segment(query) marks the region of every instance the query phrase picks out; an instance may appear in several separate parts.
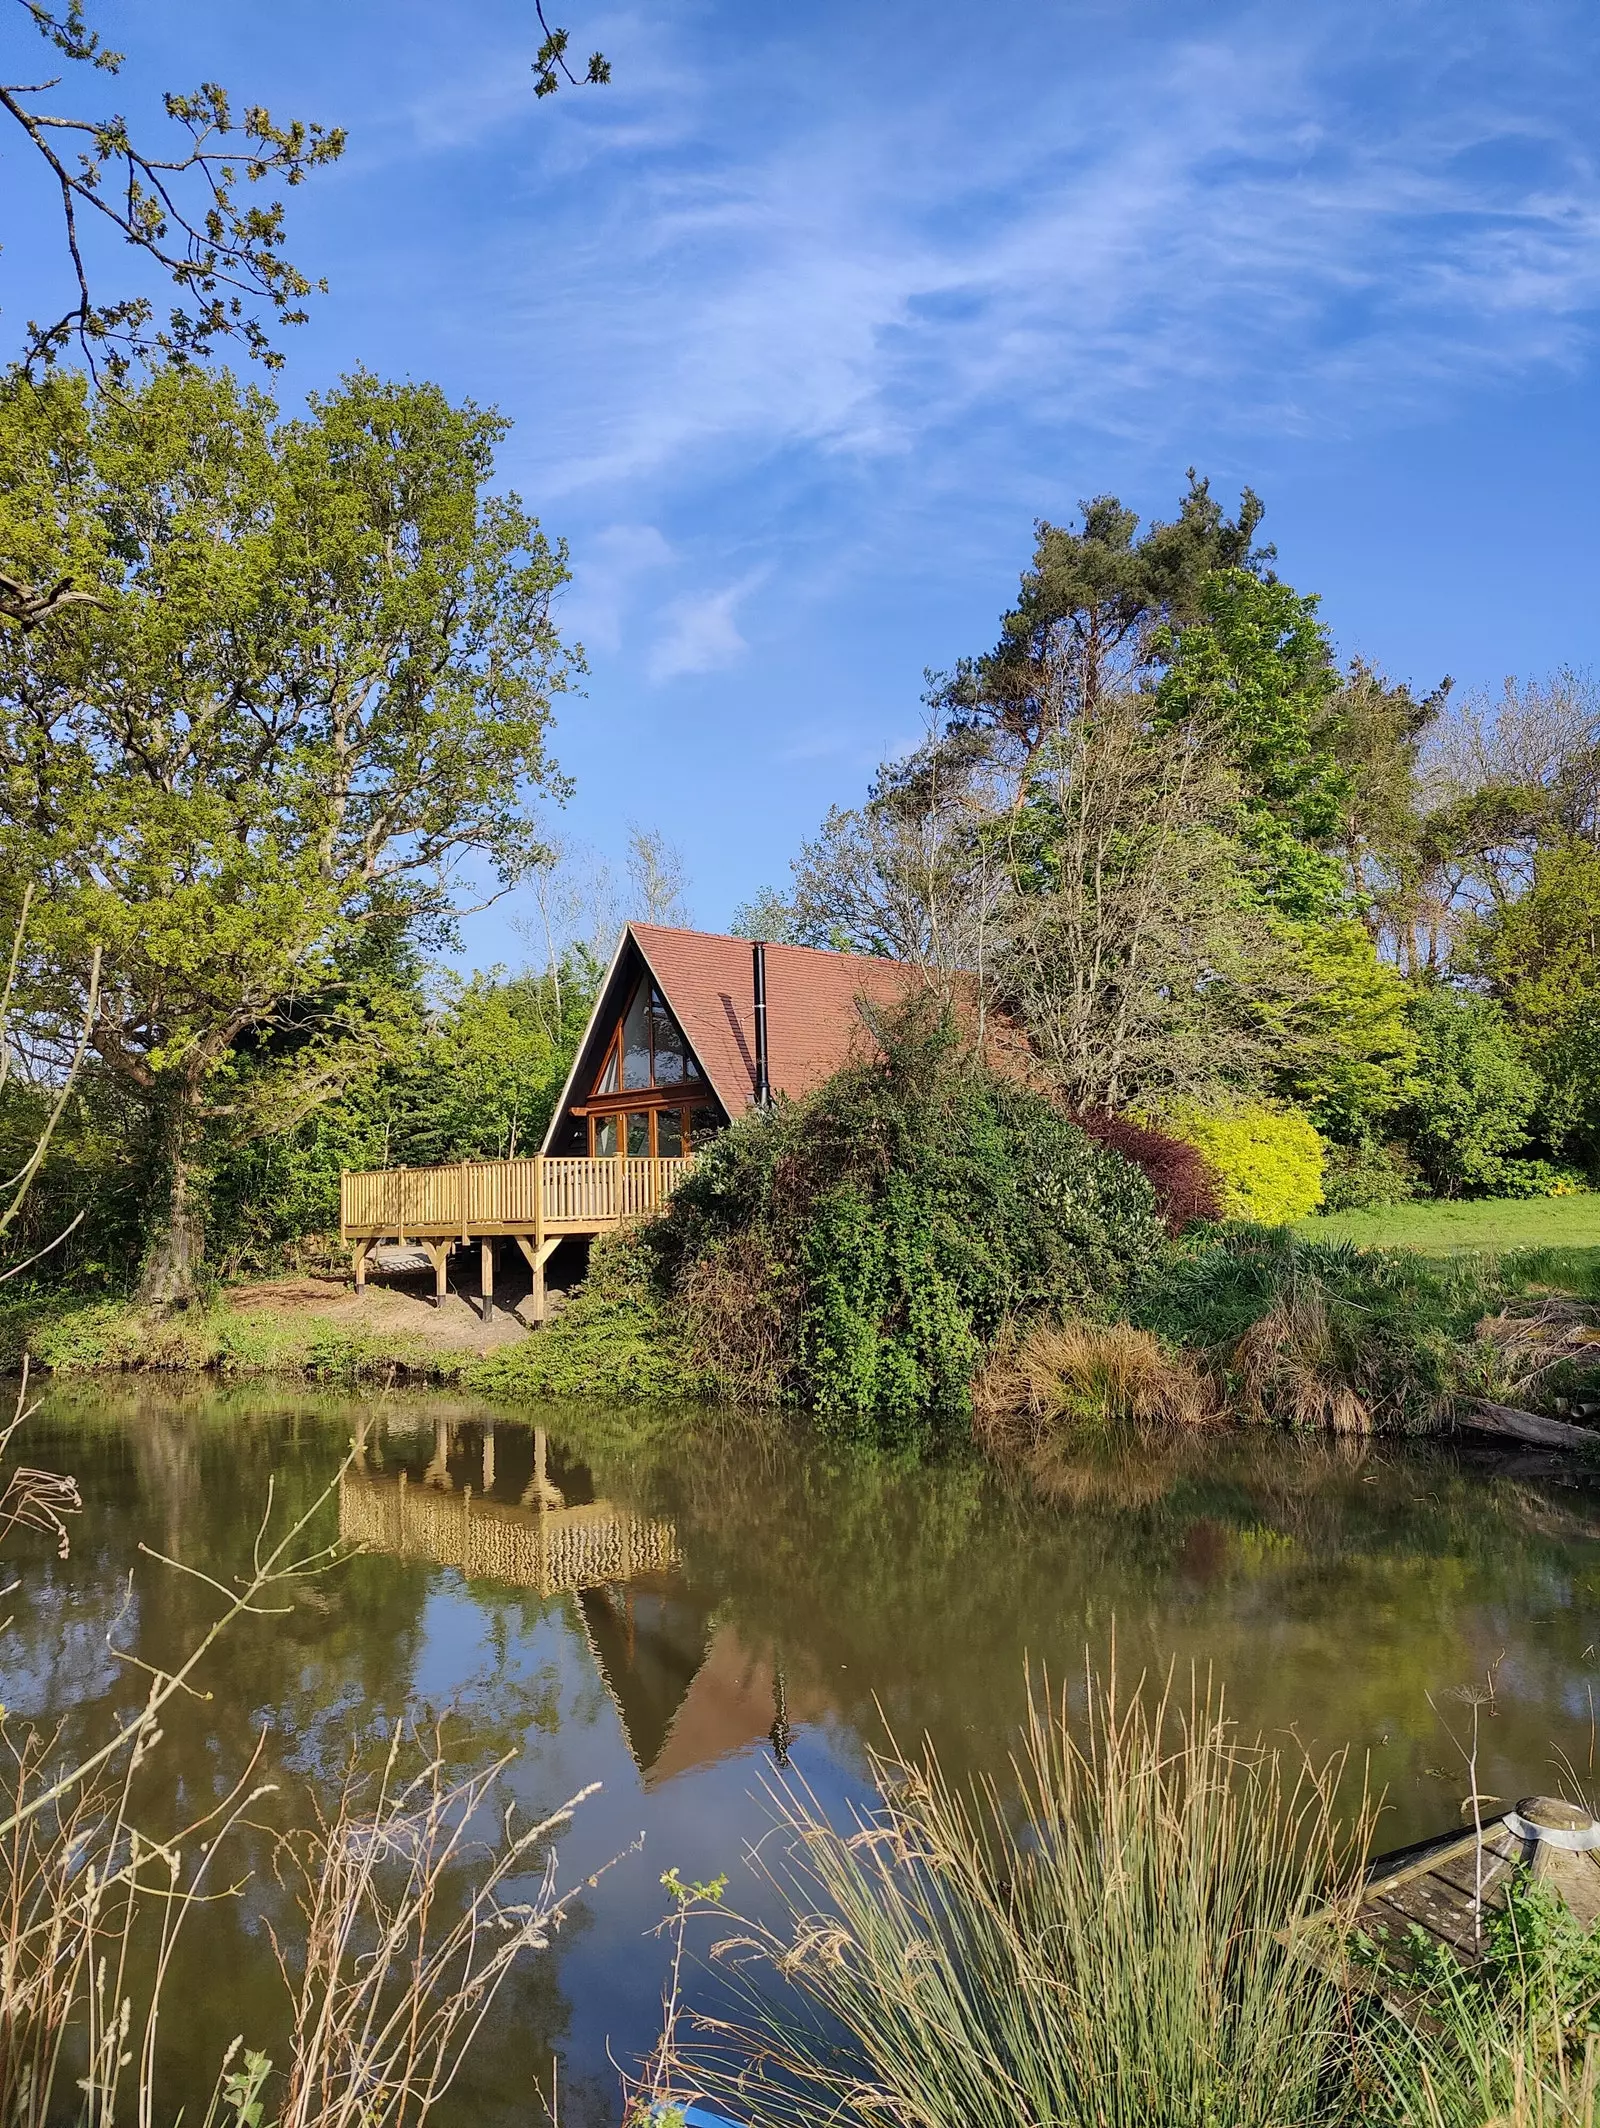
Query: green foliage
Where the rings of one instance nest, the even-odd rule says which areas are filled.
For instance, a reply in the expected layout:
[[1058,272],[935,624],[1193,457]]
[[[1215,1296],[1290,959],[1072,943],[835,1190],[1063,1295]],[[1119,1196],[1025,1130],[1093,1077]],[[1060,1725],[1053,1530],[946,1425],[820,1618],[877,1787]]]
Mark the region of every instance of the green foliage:
[[1319,1135],[1306,1116],[1249,1103],[1219,1114],[1180,1103],[1163,1112],[1162,1124],[1198,1148],[1217,1176],[1221,1191],[1224,1217],[1267,1225],[1286,1223],[1305,1216],[1322,1202],[1325,1148]]
[[1522,1042],[1498,1002],[1444,984],[1427,983],[1413,991],[1409,1015],[1417,1042],[1417,1057],[1402,1122],[1410,1148],[1432,1190],[1440,1196],[1524,1194],[1509,1185],[1539,1097],[1538,1080]]
[[1325,1156],[1323,1209],[1329,1213],[1366,1210],[1408,1202],[1418,1194],[1418,1171],[1403,1146],[1364,1139],[1351,1144],[1329,1144]]
[[1181,1246],[1145,1284],[1129,1311],[1136,1322],[1171,1343],[1208,1354],[1219,1365],[1235,1411],[1289,1422],[1330,1421],[1343,1397],[1345,1422],[1353,1430],[1424,1430],[1437,1425],[1457,1384],[1473,1327],[1502,1292],[1492,1267],[1471,1257],[1436,1266],[1407,1251],[1382,1252],[1345,1243],[1308,1243],[1281,1231],[1242,1227]]
[[1416,1055],[1416,1039],[1407,1017],[1408,987],[1380,956],[1366,927],[1353,919],[1317,922],[1280,920],[1276,928],[1292,959],[1298,980],[1279,997],[1265,996],[1253,1008],[1259,1025],[1270,1040],[1270,1078],[1279,1097],[1305,1110],[1320,1131],[1347,1143],[1365,1136],[1394,1110],[1405,1090]]
[[184,1186],[203,1126],[224,1117],[239,1142],[309,1112],[386,1053],[391,955],[371,950],[374,935],[448,931],[450,872],[468,859],[512,880],[541,854],[530,795],[561,786],[544,749],[553,698],[574,669],[549,615],[565,562],[514,497],[488,493],[502,420],[426,385],[391,386],[358,372],[294,421],[228,376],[160,369],[141,384],[97,397],[67,374],[0,387],[0,552],[35,582],[71,577],[98,601],[41,629],[0,631],[0,881],[36,884],[21,1004],[46,1043],[79,1019],[94,949],[104,953],[96,1052],[135,1110],[151,1161],[170,1178],[169,1226],[190,1218]]
[[18,1310],[23,1320],[12,1325],[31,1360],[58,1376],[119,1372],[211,1374],[225,1378],[282,1377],[351,1388],[400,1382],[447,1384],[461,1382],[471,1367],[470,1355],[425,1343],[340,1329],[311,1317],[276,1317],[268,1313],[238,1313],[218,1302],[165,1316],[119,1300],[74,1304],[57,1299]]
[[[1163,1252],[1164,1231],[1150,1183],[1130,1162],[1094,1144],[1051,1103],[998,1078],[960,1050],[949,1024],[916,1010],[878,1031],[886,1060],[842,1071],[806,1101],[742,1120],[725,1134],[678,1192],[652,1238],[666,1284],[704,1324],[708,1272],[753,1238],[776,1290],[780,1386],[816,1411],[819,1423],[833,1436],[899,1446],[925,1445],[967,1417],[973,1367],[1003,1324],[1054,1310],[1106,1310]],[[724,1327],[741,1319],[737,1307],[719,1314]]]
[[675,1399],[703,1393],[706,1385],[695,1364],[682,1315],[660,1288],[656,1258],[641,1229],[626,1229],[598,1237],[592,1245],[588,1277],[545,1329],[480,1361],[471,1371],[471,1386],[484,1393],[515,1399],[551,1396]]
[[1498,907],[1471,930],[1463,944],[1463,961],[1489,982],[1546,1082],[1544,1131],[1553,1150],[1562,1151],[1600,1173],[1600,853],[1589,842],[1572,839],[1536,852],[1528,890]]
[[1328,847],[1337,835],[1352,781],[1329,745],[1329,704],[1341,685],[1325,630],[1317,617],[1318,600],[1243,567],[1216,569],[1203,581],[1198,618],[1168,634],[1158,647],[1168,661],[1158,689],[1162,717],[1168,721],[1221,730],[1245,780],[1240,835],[1260,867],[1264,891],[1274,907],[1293,919],[1326,919],[1341,913],[1344,901],[1342,874]]
[[1579,2060],[1600,2033],[1600,1930],[1583,1926],[1554,1888],[1519,1870],[1506,1888],[1504,1904],[1485,1909],[1481,1956],[1470,1965],[1418,1928],[1398,1941],[1387,1935],[1358,1938],[1355,1956],[1409,2004],[1404,2026],[1389,2018],[1370,2023],[1365,2039],[1376,2074],[1375,2119],[1397,2123],[1428,2122],[1431,2128],[1478,2128],[1490,2116],[1529,2122],[1587,2122],[1588,2109],[1533,2111],[1533,2095],[1542,2085],[1561,2086],[1565,2062]]
[[1146,525],[1115,496],[1104,495],[1081,502],[1081,529],[1040,521],[1032,567],[1023,574],[1016,606],[1002,618],[1000,641],[988,656],[964,662],[939,684],[934,700],[950,717],[954,728],[997,738],[1024,766],[1059,727],[1063,677],[1076,705],[1093,715],[1101,696],[1158,662],[1170,646],[1163,630],[1199,619],[1209,580],[1220,571],[1258,571],[1271,557],[1251,544],[1264,509],[1258,497],[1245,489],[1236,520],[1227,519],[1204,481],[1192,472],[1176,518]]

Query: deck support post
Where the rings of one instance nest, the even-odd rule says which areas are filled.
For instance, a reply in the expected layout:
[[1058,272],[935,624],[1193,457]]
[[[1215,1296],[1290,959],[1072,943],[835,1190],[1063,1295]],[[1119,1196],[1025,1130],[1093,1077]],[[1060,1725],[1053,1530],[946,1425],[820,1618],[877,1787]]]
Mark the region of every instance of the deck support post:
[[447,1293],[447,1259],[453,1243],[448,1239],[437,1243],[421,1238],[420,1245],[427,1254],[434,1270],[435,1290],[433,1305],[437,1308],[442,1307]]
[[366,1284],[366,1273],[368,1258],[373,1245],[369,1239],[355,1242],[353,1249],[353,1274],[355,1295],[358,1300],[364,1296]]
[[536,1323],[542,1323],[546,1319],[547,1301],[545,1266],[559,1245],[560,1236],[533,1242],[525,1233],[518,1233],[515,1238],[530,1267],[532,1282],[530,1298],[532,1319]]
[[481,1316],[485,1324],[492,1322],[494,1309],[494,1288],[495,1264],[494,1243],[492,1237],[484,1236],[481,1240],[480,1253],[481,1275]]

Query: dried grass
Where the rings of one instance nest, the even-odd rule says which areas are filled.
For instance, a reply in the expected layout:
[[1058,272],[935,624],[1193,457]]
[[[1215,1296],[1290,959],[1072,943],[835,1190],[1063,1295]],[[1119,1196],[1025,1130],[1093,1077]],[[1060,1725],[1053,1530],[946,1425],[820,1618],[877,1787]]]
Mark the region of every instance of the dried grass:
[[1536,1406],[1567,1379],[1580,1386],[1580,1402],[1600,1403],[1600,1307],[1564,1296],[1550,1295],[1534,1303],[1507,1308],[1478,1322],[1472,1351],[1483,1392],[1497,1402]]
[[1253,1421],[1284,1423],[1347,1435],[1369,1434],[1375,1429],[1371,1404],[1359,1393],[1342,1364],[1324,1296],[1314,1282],[1304,1281],[1283,1290],[1266,1313],[1239,1338],[1233,1349],[1230,1372],[1240,1413]]
[[1059,1324],[1036,1324],[1016,1345],[997,1351],[978,1376],[973,1390],[975,1434],[983,1445],[997,1451],[1040,1448],[1063,1423],[1104,1423],[1117,1420],[1195,1426],[1217,1415],[1217,1396],[1212,1382],[1187,1358],[1170,1354],[1151,1332],[1122,1323],[1105,1325],[1075,1320]]

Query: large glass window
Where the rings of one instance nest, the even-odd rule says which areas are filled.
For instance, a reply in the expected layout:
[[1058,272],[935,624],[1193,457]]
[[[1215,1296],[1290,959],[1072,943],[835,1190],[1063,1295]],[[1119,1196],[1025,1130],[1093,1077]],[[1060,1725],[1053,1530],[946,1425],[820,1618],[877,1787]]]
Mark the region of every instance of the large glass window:
[[618,1148],[618,1118],[613,1115],[591,1119],[593,1139],[593,1157],[613,1157]]
[[684,1112],[673,1109],[661,1109],[656,1115],[657,1158],[677,1158],[682,1156],[684,1143]]
[[627,1150],[629,1157],[640,1158],[650,1157],[650,1114],[634,1112],[627,1115]]
[[614,1042],[608,1053],[601,1073],[593,1089],[595,1094],[608,1094],[618,1091],[618,1051]]
[[686,1063],[684,1038],[659,996],[652,994],[654,1069],[654,1083],[658,1086],[676,1085],[684,1079]]
[[629,1007],[622,1030],[622,1090],[631,1091],[647,1088],[651,1082],[651,1031],[650,990],[641,983]]

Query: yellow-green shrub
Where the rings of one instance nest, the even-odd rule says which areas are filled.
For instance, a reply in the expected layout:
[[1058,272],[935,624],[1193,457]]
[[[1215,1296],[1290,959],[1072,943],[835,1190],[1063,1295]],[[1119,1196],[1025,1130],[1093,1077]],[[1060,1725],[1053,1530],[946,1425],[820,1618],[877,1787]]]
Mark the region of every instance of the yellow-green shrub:
[[1272,1225],[1289,1223],[1313,1211],[1323,1201],[1324,1142],[1304,1114],[1247,1103],[1229,1111],[1215,1113],[1181,1105],[1161,1117],[1162,1125],[1200,1150],[1220,1181],[1223,1217]]

